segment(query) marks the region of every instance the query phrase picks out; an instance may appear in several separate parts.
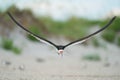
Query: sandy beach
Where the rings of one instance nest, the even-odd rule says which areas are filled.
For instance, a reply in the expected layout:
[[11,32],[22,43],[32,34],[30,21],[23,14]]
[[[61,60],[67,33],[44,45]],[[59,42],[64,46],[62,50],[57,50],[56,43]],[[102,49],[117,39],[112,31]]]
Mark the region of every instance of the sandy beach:
[[[118,47],[113,44],[107,44],[107,48],[106,49],[102,48],[96,48],[92,46],[88,46],[78,45],[70,47],[64,51],[64,56],[59,56],[53,48],[45,44],[32,42],[28,40],[23,36],[18,36],[20,37],[15,36],[15,44],[21,47],[22,47],[22,54],[20,55],[16,55],[12,53],[14,52],[3,50],[5,49],[0,48],[0,80],[120,80],[120,52],[119,47]],[[82,56],[89,53],[96,53],[100,55],[101,56],[101,60],[99,61],[88,61],[82,60]]]

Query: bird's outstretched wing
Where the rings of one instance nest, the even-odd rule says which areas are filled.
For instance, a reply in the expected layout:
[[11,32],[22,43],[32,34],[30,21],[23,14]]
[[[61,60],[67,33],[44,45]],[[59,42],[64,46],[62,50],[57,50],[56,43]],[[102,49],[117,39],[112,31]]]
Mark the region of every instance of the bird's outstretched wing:
[[55,47],[56,49],[56,44],[55,44],[48,40],[35,34],[28,30],[23,26],[19,23],[17,21],[11,14],[12,13],[8,12],[7,13],[12,20],[20,27],[26,31],[31,35],[42,42],[46,43],[47,44]]
[[80,39],[79,39],[67,44],[66,46],[65,44],[65,48],[71,45],[72,45],[85,42],[85,41],[98,33],[102,31],[108,27],[109,27],[111,23],[115,20],[116,16],[115,16],[107,23],[109,24],[107,24],[102,28],[95,32],[87,36]]

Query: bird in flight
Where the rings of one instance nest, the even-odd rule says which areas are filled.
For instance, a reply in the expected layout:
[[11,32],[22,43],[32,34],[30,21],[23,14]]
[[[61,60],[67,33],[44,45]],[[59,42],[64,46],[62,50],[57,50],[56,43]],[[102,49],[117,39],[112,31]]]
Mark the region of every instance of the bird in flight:
[[110,26],[111,23],[115,20],[116,16],[113,17],[104,27],[89,35],[74,41],[69,43],[65,45],[57,45],[50,41],[44,38],[39,36],[32,32],[27,29],[22,25],[12,16],[10,12],[7,12],[8,15],[13,21],[15,23],[24,30],[26,31],[31,35],[40,41],[54,47],[55,49],[56,47],[56,49],[58,53],[58,54],[63,55],[64,49],[69,46],[81,43],[85,42],[87,40],[93,36],[99,33],[105,29]]

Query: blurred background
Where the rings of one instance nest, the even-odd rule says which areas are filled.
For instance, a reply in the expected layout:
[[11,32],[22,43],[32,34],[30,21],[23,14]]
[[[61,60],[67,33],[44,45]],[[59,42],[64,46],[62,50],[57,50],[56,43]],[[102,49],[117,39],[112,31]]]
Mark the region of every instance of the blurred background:
[[[42,78],[49,79],[53,79],[57,77],[59,79],[65,79],[67,78],[72,80],[80,78],[83,78],[83,80],[87,80],[90,78],[102,78],[106,79],[110,78],[112,80],[120,80],[120,68],[119,70],[120,64],[120,1],[118,0],[61,0],[23,0],[3,0],[5,1],[0,0],[0,79],[6,79],[11,80],[20,78],[22,80],[26,79],[30,80],[33,79],[37,80]],[[56,44],[60,45],[64,45],[70,42],[88,35],[105,26],[113,16],[118,16],[115,20],[107,29],[100,33],[96,35],[82,44],[78,44],[74,46],[71,46],[65,49],[64,56],[58,56],[54,48],[41,42],[37,40],[22,29],[15,24],[10,18],[7,14],[8,10],[14,17],[20,23],[27,29],[38,35],[43,37],[51,41]]]

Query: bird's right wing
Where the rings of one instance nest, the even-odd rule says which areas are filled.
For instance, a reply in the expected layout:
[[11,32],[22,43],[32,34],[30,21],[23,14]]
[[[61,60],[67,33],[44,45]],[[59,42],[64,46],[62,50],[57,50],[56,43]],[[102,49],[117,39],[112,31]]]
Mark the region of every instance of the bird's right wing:
[[24,30],[27,31],[27,32],[38,40],[42,42],[55,47],[56,49],[56,44],[55,44],[48,40],[37,35],[26,29],[26,28],[16,21],[14,17],[8,12],[9,13],[7,13],[12,20],[20,27]]
[[77,44],[85,42],[87,40],[98,33],[102,31],[108,27],[109,27],[110,24],[115,20],[116,16],[115,16],[107,23],[109,24],[107,24],[102,28],[95,32],[87,36],[80,39],[74,41],[64,46],[66,47]]

